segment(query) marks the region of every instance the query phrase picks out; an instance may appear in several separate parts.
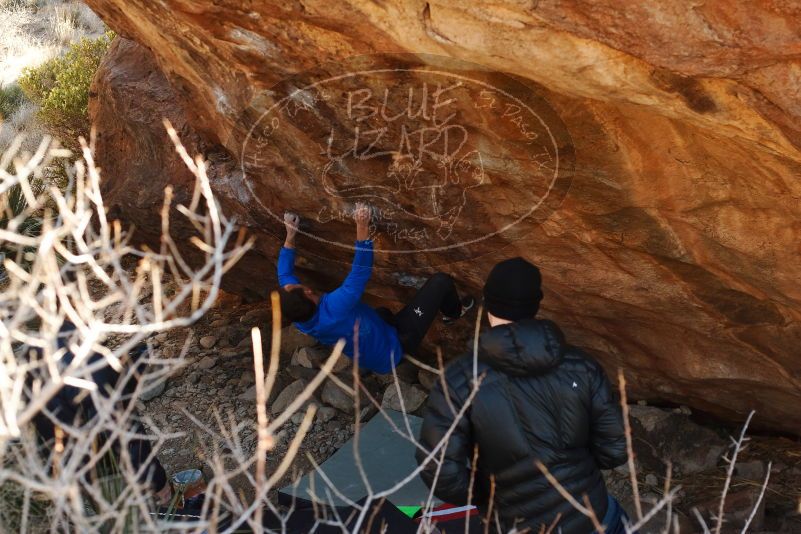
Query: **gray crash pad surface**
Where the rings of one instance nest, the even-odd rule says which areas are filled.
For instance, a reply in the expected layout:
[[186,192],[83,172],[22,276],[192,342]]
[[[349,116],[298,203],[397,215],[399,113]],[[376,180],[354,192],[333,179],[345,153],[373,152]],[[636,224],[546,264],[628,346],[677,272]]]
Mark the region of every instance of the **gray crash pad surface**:
[[[407,477],[417,468],[414,444],[394,430],[385,416],[379,413],[361,427],[359,449],[362,465],[374,493],[388,489]],[[343,495],[354,502],[366,496],[367,490],[354,459],[355,443],[352,438],[321,465],[320,469]],[[330,490],[329,486],[319,474],[313,471],[305,475],[297,482],[281,489],[281,493],[334,506],[342,506],[347,504]],[[387,497],[395,506],[420,506],[428,500],[429,490],[418,475]],[[400,430],[407,432],[402,413],[387,409],[386,414]],[[419,435],[422,418],[407,415],[414,438]],[[434,498],[432,502],[436,505],[442,503]]]

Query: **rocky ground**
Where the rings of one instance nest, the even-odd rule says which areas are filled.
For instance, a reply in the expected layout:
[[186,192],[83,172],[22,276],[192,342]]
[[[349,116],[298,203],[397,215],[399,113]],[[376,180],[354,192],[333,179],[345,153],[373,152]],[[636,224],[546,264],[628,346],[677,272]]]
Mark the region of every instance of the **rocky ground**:
[[[256,447],[256,394],[250,328],[259,325],[265,337],[265,354],[269,354],[269,311],[263,303],[245,304],[233,297],[224,296],[216,307],[189,331],[164,332],[151,339],[157,355],[168,360],[186,351],[188,364],[174,372],[163,386],[156,386],[139,408],[151,425],[176,436],[166,440],[158,456],[169,471],[204,466],[215,449],[227,455],[226,464],[232,468],[242,458],[223,441],[211,433],[230,433],[241,445],[242,453],[252,454]],[[664,493],[666,459],[672,460],[672,487],[681,486],[676,504],[682,533],[700,531],[691,510],[696,507],[707,517],[715,510],[725,478],[725,467],[721,458],[729,449],[728,434],[738,430],[707,423],[698,425],[696,415],[686,407],[668,409],[635,404],[630,407],[638,478],[645,509]],[[801,532],[801,517],[798,509],[801,496],[801,442],[789,438],[757,436],[741,454],[727,501],[727,529],[738,532],[758,497],[768,464],[772,462],[769,485],[763,502],[754,517],[751,532]],[[285,482],[329,457],[353,435],[355,412],[352,398],[329,380],[316,393],[312,400],[318,407],[315,421]],[[329,350],[291,328],[282,330],[281,366],[267,408],[273,415],[282,412],[314,376]],[[405,361],[398,370],[404,404],[411,413],[418,413],[436,376]],[[370,395],[386,406],[398,409],[397,390],[389,378],[365,373],[361,379]],[[635,510],[627,466],[605,473],[610,489],[633,515]],[[268,470],[276,469],[299,425],[302,415],[294,415],[278,434],[275,448],[268,453]],[[352,367],[344,360],[336,368],[338,378],[352,385]],[[365,421],[376,413],[376,408],[363,398],[358,417]],[[243,479],[236,489],[246,494],[253,488]],[[657,532],[661,527],[659,520],[642,532]]]
[[[715,523],[709,518],[717,511],[726,477],[726,466],[721,457],[731,454],[729,434],[739,435],[739,429],[728,428],[705,421],[703,425],[696,422],[699,418],[687,407],[668,409],[632,404],[630,411],[637,477],[645,512],[664,495],[668,460],[672,466],[671,488],[679,488],[675,507],[679,514],[680,532],[700,532],[699,523],[691,511],[697,507],[711,527]],[[770,478],[764,498],[754,515],[749,532],[801,532],[801,444],[798,440],[774,436],[753,436],[739,455],[726,502],[724,532],[740,532],[758,499],[770,465]],[[610,489],[632,516],[635,512],[628,466],[622,466],[604,474]],[[664,527],[664,519],[654,521],[643,532],[661,532]]]
[[[269,354],[270,311],[262,304],[246,305],[233,298],[223,298],[221,303],[190,330],[161,333],[150,340],[158,357],[169,360],[185,351],[188,364],[178,369],[163,383],[155,386],[139,405],[140,413],[164,433],[179,434],[164,444],[158,456],[169,472],[200,466],[224,440],[212,438],[209,431],[217,433],[235,430],[244,453],[252,454],[256,447],[256,392],[250,330],[257,325],[266,338],[263,343],[263,354]],[[304,441],[294,467],[296,472],[311,470],[310,458],[319,463],[325,460],[353,435],[355,414],[353,398],[330,380],[315,391],[312,401],[318,408],[312,428]],[[330,348],[317,345],[313,339],[290,327],[282,330],[281,366],[267,404],[270,415],[281,413],[317,373],[318,369],[330,354]],[[405,361],[397,370],[405,407],[409,413],[418,414],[435,376]],[[366,374],[360,377],[361,382],[375,401],[396,410],[400,408],[397,391],[391,377]],[[294,415],[277,436],[276,446],[268,455],[268,467],[276,467],[283,456],[302,419],[302,412]],[[342,357],[333,370],[345,384],[353,385],[352,367],[349,359]],[[378,409],[364,395],[358,408],[361,420],[368,420]],[[238,488],[246,492],[253,488],[244,485]]]

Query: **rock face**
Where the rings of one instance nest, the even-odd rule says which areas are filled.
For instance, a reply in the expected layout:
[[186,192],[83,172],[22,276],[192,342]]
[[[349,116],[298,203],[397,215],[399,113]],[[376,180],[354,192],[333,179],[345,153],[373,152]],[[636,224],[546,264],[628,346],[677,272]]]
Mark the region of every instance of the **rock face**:
[[630,406],[630,415],[633,442],[636,442],[636,461],[652,472],[665,472],[664,462],[670,460],[677,475],[688,475],[714,468],[727,449],[728,442],[709,429],[694,423],[686,415],[669,412],[658,408],[645,406]]
[[[280,213],[290,207],[308,220],[298,246],[306,252],[300,270],[325,287],[347,271],[353,227],[346,217],[355,200],[369,200],[375,208],[376,271],[368,292],[386,303],[408,297],[411,286],[435,268],[450,272],[476,293],[493,263],[502,258],[520,254],[540,265],[545,283],[544,314],[562,325],[571,341],[595,353],[609,371],[624,367],[635,397],[676,401],[738,421],[755,408],[759,425],[801,434],[801,304],[799,242],[801,235],[801,99],[801,7],[762,0],[741,5],[718,0],[695,4],[649,0],[621,8],[612,0],[456,3],[438,1],[369,2],[362,0],[247,3],[240,0],[155,2],[111,0],[87,1],[119,35],[94,82],[91,114],[99,133],[98,151],[110,213],[136,225],[140,240],[156,240],[164,185],[172,184],[178,202],[190,199],[192,180],[168,143],[160,120],[169,117],[190,149],[208,158],[212,185],[224,209],[259,238],[255,249],[226,280],[227,288],[255,299],[267,293],[281,233]],[[349,59],[378,51],[432,55]]]

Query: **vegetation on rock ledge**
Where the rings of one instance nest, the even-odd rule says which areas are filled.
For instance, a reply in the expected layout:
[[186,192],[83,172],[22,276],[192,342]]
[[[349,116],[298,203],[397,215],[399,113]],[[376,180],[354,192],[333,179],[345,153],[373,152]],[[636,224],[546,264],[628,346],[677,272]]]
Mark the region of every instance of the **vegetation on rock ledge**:
[[115,34],[110,31],[96,39],[83,38],[72,45],[64,56],[54,58],[35,68],[26,69],[18,83],[27,97],[40,107],[38,115],[43,124],[58,137],[64,140],[75,139],[79,136],[85,136],[89,133],[88,105],[90,84],[99,65]]

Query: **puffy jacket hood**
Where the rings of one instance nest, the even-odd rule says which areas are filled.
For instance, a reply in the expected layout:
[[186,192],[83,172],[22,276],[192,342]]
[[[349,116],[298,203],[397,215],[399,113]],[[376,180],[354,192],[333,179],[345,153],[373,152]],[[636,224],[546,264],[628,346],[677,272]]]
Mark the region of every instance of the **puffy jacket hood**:
[[493,327],[480,336],[480,359],[492,367],[507,374],[521,376],[541,374],[557,366],[563,360],[565,349],[565,342],[563,334],[553,322],[546,320],[529,319]]

